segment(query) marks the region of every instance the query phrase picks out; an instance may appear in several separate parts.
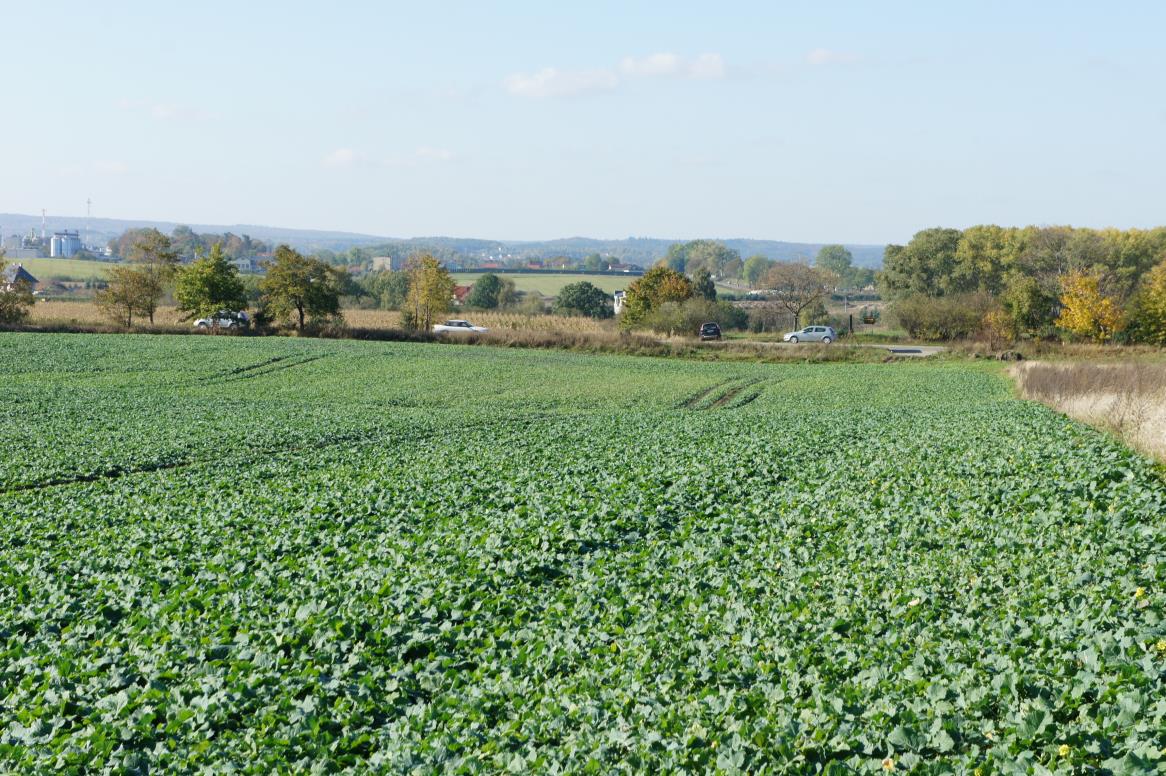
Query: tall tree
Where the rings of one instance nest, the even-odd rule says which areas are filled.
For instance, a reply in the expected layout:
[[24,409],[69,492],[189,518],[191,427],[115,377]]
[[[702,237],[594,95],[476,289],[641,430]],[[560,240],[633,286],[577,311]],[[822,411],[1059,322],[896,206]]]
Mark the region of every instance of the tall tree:
[[803,311],[822,301],[829,292],[829,277],[822,271],[804,264],[779,262],[773,265],[766,274],[764,282],[768,298],[792,316],[795,326],[799,324]]
[[481,309],[496,309],[499,305],[499,296],[503,288],[503,281],[497,274],[487,273],[480,276],[473,285],[466,299],[466,304],[470,307]]
[[1138,340],[1161,346],[1166,344],[1166,258],[1147,273],[1132,306],[1132,323]]
[[151,323],[163,291],[159,276],[154,271],[122,265],[112,267],[107,274],[107,286],[96,294],[95,300],[100,309],[111,319],[126,326],[132,326],[134,315],[146,315]]
[[761,282],[773,262],[766,257],[761,255],[755,255],[748,258],[744,263],[742,271],[743,278],[750,287],[756,288],[759,282]]
[[599,319],[611,318],[613,314],[612,298],[605,292],[588,281],[580,281],[563,286],[556,299],[554,308],[556,313],[566,315],[581,315]]
[[681,273],[663,264],[658,264],[630,284],[627,289],[620,324],[625,328],[629,328],[642,322],[648,313],[667,302],[681,302],[692,297],[693,289],[691,281]]
[[710,301],[716,301],[716,290],[714,282],[708,269],[702,266],[692,275],[693,294],[697,297],[703,298]]
[[432,327],[435,316],[447,312],[450,306],[455,283],[449,272],[432,254],[424,253],[411,257],[407,265],[409,276],[409,291],[404,304],[404,322],[407,327],[428,332]]
[[322,261],[304,256],[287,245],[281,245],[275,249],[272,261],[266,263],[267,274],[260,282],[264,306],[277,318],[295,318],[298,329],[303,331],[307,318],[324,318],[338,315],[340,311],[340,289],[330,266]]
[[188,267],[179,270],[175,291],[179,311],[186,313],[185,319],[214,315],[219,310],[239,311],[247,308],[246,290],[235,265],[229,261],[223,252],[221,243],[216,242],[208,255],[197,259]]
[[891,297],[899,297],[910,294],[921,294],[927,296],[942,296],[951,290],[948,280],[956,263],[956,253],[961,237],[961,231],[956,229],[935,228],[918,232],[906,246],[888,246],[884,254],[884,266],[879,280],[884,292]]
[[1062,279],[1061,313],[1055,324],[1077,336],[1103,342],[1112,338],[1121,328],[1123,321],[1122,311],[1116,300],[1103,294],[1100,288],[1100,277],[1079,271],[1072,271]]
[[849,284],[851,270],[853,263],[853,257],[850,251],[840,244],[824,245],[818,252],[814,262],[814,266],[832,273],[837,276],[844,285]]

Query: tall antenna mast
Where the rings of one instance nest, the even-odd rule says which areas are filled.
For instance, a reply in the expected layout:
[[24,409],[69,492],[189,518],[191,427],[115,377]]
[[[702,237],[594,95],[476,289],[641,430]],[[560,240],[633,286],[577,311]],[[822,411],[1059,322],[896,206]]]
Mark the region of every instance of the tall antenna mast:
[[41,236],[42,244],[46,237],[46,210],[42,208],[42,225]]
[[91,209],[92,202],[91,198],[87,198],[86,204],[87,209],[84,244],[82,245],[83,249],[88,250],[90,235]]

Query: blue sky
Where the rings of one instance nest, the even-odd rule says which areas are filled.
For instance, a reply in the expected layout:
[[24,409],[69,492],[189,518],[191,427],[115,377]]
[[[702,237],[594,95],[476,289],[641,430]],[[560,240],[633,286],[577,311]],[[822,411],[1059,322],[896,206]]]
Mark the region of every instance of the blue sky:
[[445,235],[531,240],[566,236],[747,237],[820,242],[902,242],[921,227],[983,223],[1144,227],[1166,222],[1166,3],[1158,2],[586,2],[178,2],[5,2],[0,50],[0,212],[82,214],[89,196],[99,216],[349,230],[392,236]]

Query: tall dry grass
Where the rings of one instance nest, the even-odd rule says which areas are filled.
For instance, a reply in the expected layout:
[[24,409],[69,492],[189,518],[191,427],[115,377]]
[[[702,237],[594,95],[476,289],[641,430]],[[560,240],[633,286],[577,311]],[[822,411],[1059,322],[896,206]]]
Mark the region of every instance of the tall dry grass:
[[1069,363],[1027,362],[1016,365],[1011,369],[1023,397],[1039,401],[1075,419],[1116,433],[1137,449],[1166,462],[1166,363],[1156,362],[1112,363]]
[[[36,324],[101,325],[114,323],[104,315],[93,301],[42,301],[37,302],[30,310],[29,322]],[[155,326],[172,327],[190,323],[182,321],[180,314],[173,305],[160,307],[155,311],[154,322]],[[135,325],[149,326],[148,319],[135,319]]]
[[[616,327],[613,321],[604,321],[575,316],[570,317],[551,315],[526,315],[508,312],[485,312],[452,311],[441,319],[465,319],[494,331],[510,332],[523,331],[545,333],[563,333],[568,334],[614,332]],[[396,311],[350,309],[343,312],[345,321],[350,327],[375,329],[384,328],[400,328],[402,315]]]

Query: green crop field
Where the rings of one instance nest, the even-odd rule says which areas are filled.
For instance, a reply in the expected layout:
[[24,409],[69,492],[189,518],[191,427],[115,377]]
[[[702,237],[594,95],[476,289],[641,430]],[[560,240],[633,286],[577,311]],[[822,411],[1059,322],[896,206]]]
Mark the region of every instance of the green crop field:
[[1,259],[10,263],[20,263],[41,282],[52,280],[75,281],[97,280],[104,279],[113,263],[89,260],[52,258],[36,258],[32,259]]
[[998,370],[961,363],[752,365],[472,347],[267,338],[0,334],[0,771],[37,773],[512,772],[543,773],[1164,773],[1166,756],[1166,482],[1152,465],[1107,437],[1015,396]]
[[[574,282],[586,281],[609,293],[624,289],[639,276],[637,275],[604,275],[541,273],[511,273],[499,272],[497,276],[514,281],[516,289],[521,292],[535,291],[547,297],[557,296],[563,286]],[[453,277],[458,285],[472,285],[480,277],[482,273],[455,273]]]

